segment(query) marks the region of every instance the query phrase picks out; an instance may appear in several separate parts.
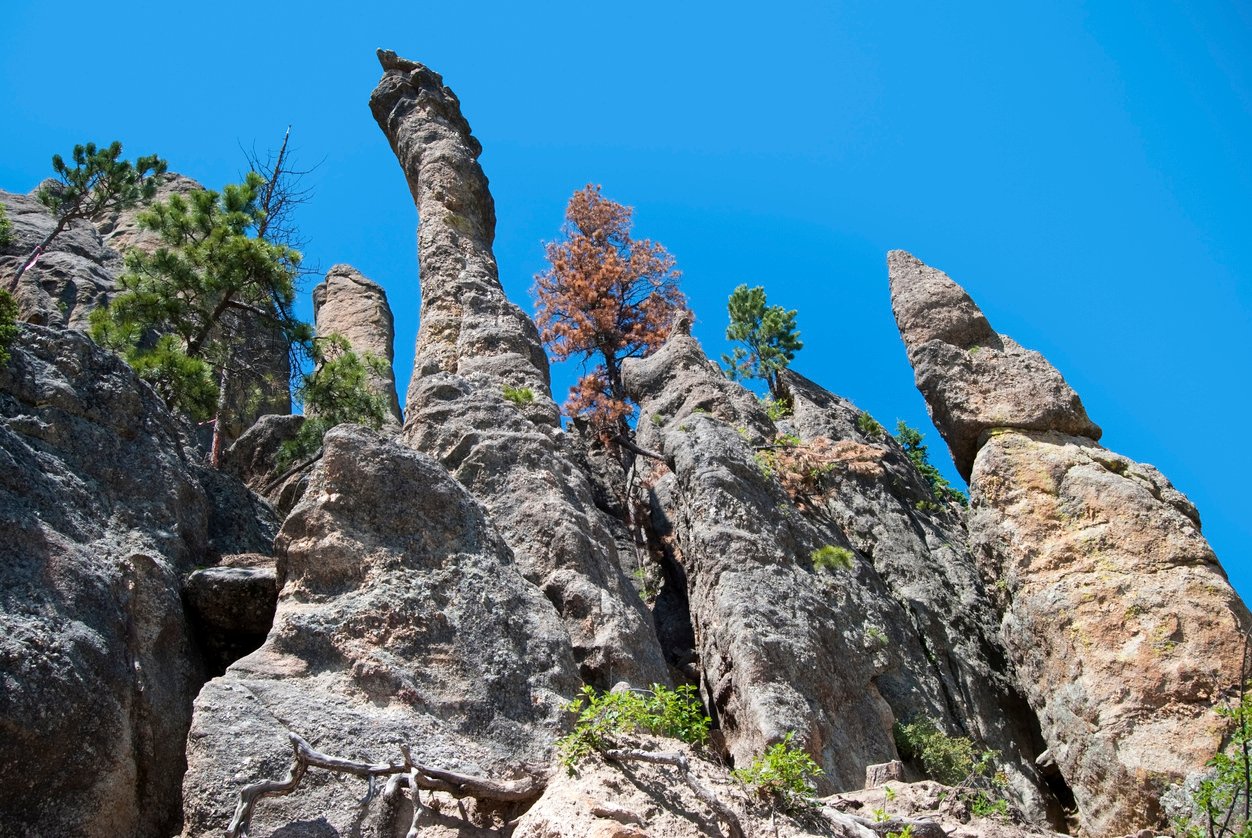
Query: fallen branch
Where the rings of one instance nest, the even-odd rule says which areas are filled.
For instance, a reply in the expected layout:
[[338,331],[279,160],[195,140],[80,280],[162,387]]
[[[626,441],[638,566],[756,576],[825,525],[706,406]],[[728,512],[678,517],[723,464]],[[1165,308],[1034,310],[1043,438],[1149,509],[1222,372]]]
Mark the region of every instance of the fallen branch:
[[402,784],[408,785],[413,797],[414,813],[409,835],[415,837],[418,816],[422,806],[418,798],[418,789],[445,792],[457,798],[467,797],[499,803],[521,803],[536,800],[546,788],[548,778],[528,775],[519,780],[499,781],[462,774],[417,763],[412,760],[409,745],[400,746],[404,759],[401,763],[364,763],[327,755],[317,751],[297,734],[289,732],[288,736],[293,748],[293,763],[286,780],[264,780],[241,788],[234,815],[227,829],[227,838],[237,838],[248,834],[250,820],[257,802],[264,797],[288,795],[298,787],[308,768],[313,767],[361,777],[369,781],[372,793],[375,778],[389,776],[383,796],[392,800]]
[[678,768],[683,779],[699,799],[711,808],[717,816],[725,822],[732,838],[744,838],[744,832],[737,815],[728,807],[710,790],[698,781],[692,773],[687,759],[682,753],[653,751],[638,749],[609,749],[602,752],[607,759],[615,761],[640,761],[649,763],[670,765]]

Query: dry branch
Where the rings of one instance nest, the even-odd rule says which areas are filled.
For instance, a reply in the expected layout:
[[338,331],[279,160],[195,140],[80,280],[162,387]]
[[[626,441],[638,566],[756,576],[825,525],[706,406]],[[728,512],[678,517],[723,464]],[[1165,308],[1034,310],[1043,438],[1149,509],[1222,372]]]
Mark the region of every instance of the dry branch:
[[413,796],[414,814],[409,834],[415,836],[420,805],[418,789],[446,792],[458,798],[467,797],[499,803],[517,803],[533,801],[540,796],[546,787],[548,777],[529,775],[513,781],[499,781],[462,774],[413,762],[409,746],[400,746],[405,759],[399,763],[364,763],[327,755],[317,751],[297,734],[289,732],[288,736],[293,748],[293,764],[285,780],[266,780],[251,784],[240,790],[235,812],[227,831],[227,838],[238,838],[247,834],[251,817],[256,804],[263,797],[288,795],[298,787],[308,768],[312,767],[362,777],[372,784],[377,777],[389,776],[384,792],[387,798],[393,798],[401,784],[408,784]]
[[683,779],[699,799],[711,808],[715,814],[725,822],[730,833],[730,838],[744,838],[744,831],[736,814],[728,807],[710,790],[698,781],[692,773],[687,759],[682,753],[652,751],[637,749],[608,749],[603,752],[606,758],[615,761],[639,761],[657,764],[667,764],[678,768]]

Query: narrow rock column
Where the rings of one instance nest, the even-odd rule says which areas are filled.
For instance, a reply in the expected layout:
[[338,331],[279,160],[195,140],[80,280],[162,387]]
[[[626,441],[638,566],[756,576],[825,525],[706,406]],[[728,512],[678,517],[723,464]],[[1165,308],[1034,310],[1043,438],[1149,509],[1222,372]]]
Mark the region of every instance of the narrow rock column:
[[405,173],[419,213],[418,243],[422,306],[414,372],[408,391],[403,439],[410,446],[438,458],[484,506],[513,551],[526,578],[541,587],[563,619],[583,680],[606,689],[621,680],[639,686],[670,681],[649,616],[622,572],[612,536],[602,512],[595,507],[589,477],[575,465],[550,394],[547,362],[533,321],[504,295],[491,249],[495,223],[493,202],[477,157],[481,150],[461,112],[458,100],[434,71],[385,51],[378,52],[385,74],[370,99],[371,108]]
[[365,277],[351,265],[337,264],[328,271],[325,280],[314,288],[312,293],[316,331],[320,338],[336,333],[345,338],[356,352],[370,353],[388,362],[385,376],[371,378],[370,389],[383,397],[388,406],[390,419],[398,426],[401,420],[393,369],[394,353],[393,349],[394,333],[393,317],[383,288]]
[[1160,824],[1160,792],[1204,765],[1223,743],[1223,728],[1212,708],[1239,685],[1245,636],[1252,622],[1200,531],[1197,510],[1156,470],[1098,446],[1099,428],[1088,419],[1077,396],[1048,361],[994,332],[970,297],[946,276],[899,250],[889,255],[893,309],[920,388],[960,470],[971,477],[970,541],[992,588],[1001,592],[1003,642],[1063,778],[1073,790],[1083,831],[1093,836],[1115,836]]

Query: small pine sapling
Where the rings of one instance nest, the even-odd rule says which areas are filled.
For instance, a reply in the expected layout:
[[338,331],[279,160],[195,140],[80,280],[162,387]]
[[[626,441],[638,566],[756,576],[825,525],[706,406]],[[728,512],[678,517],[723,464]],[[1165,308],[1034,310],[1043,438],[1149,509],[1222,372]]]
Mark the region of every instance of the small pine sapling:
[[750,288],[744,283],[733,291],[728,301],[729,325],[726,331],[726,339],[744,344],[722,358],[726,373],[733,380],[759,379],[765,382],[774,401],[787,401],[778,375],[794,358],[795,353],[803,347],[796,325],[797,311],[767,305],[763,286]]

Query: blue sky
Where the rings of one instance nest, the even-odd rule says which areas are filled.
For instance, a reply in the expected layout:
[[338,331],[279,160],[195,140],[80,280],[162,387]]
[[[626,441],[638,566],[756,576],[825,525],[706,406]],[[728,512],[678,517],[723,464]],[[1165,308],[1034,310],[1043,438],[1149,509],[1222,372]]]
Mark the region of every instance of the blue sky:
[[48,157],[81,141],[121,139],[131,155],[153,152],[212,188],[239,178],[242,145],[276,145],[288,123],[316,194],[299,216],[311,266],[350,262],[388,289],[397,321],[397,378],[407,382],[418,308],[414,209],[400,170],[368,111],[367,98],[380,73],[373,51],[382,46],[436,68],[458,95],[480,141],[499,216],[496,252],[506,290],[526,306],[532,277],[543,266],[541,241],[556,237],[568,194],[590,181],[636,209],[636,232],[663,242],[678,259],[706,350],[722,353],[726,295],[739,283],[763,284],[771,301],[797,310],[804,340],[794,367],[892,425],[898,417],[926,430],[936,460],[954,477],[946,451],[928,421],[890,313],[885,265],[886,250],[904,247],[965,285],[999,330],[1044,353],[1079,391],[1110,448],[1160,467],[1199,506],[1207,533],[1239,591],[1252,594],[1252,517],[1247,513],[1250,344],[1252,340],[1252,161],[1252,7],[1235,3],[794,3],[472,4],[303,3],[298,12],[236,1],[186,5],[174,21],[167,3],[19,2],[7,5],[0,35],[0,188],[27,191],[50,172]]

